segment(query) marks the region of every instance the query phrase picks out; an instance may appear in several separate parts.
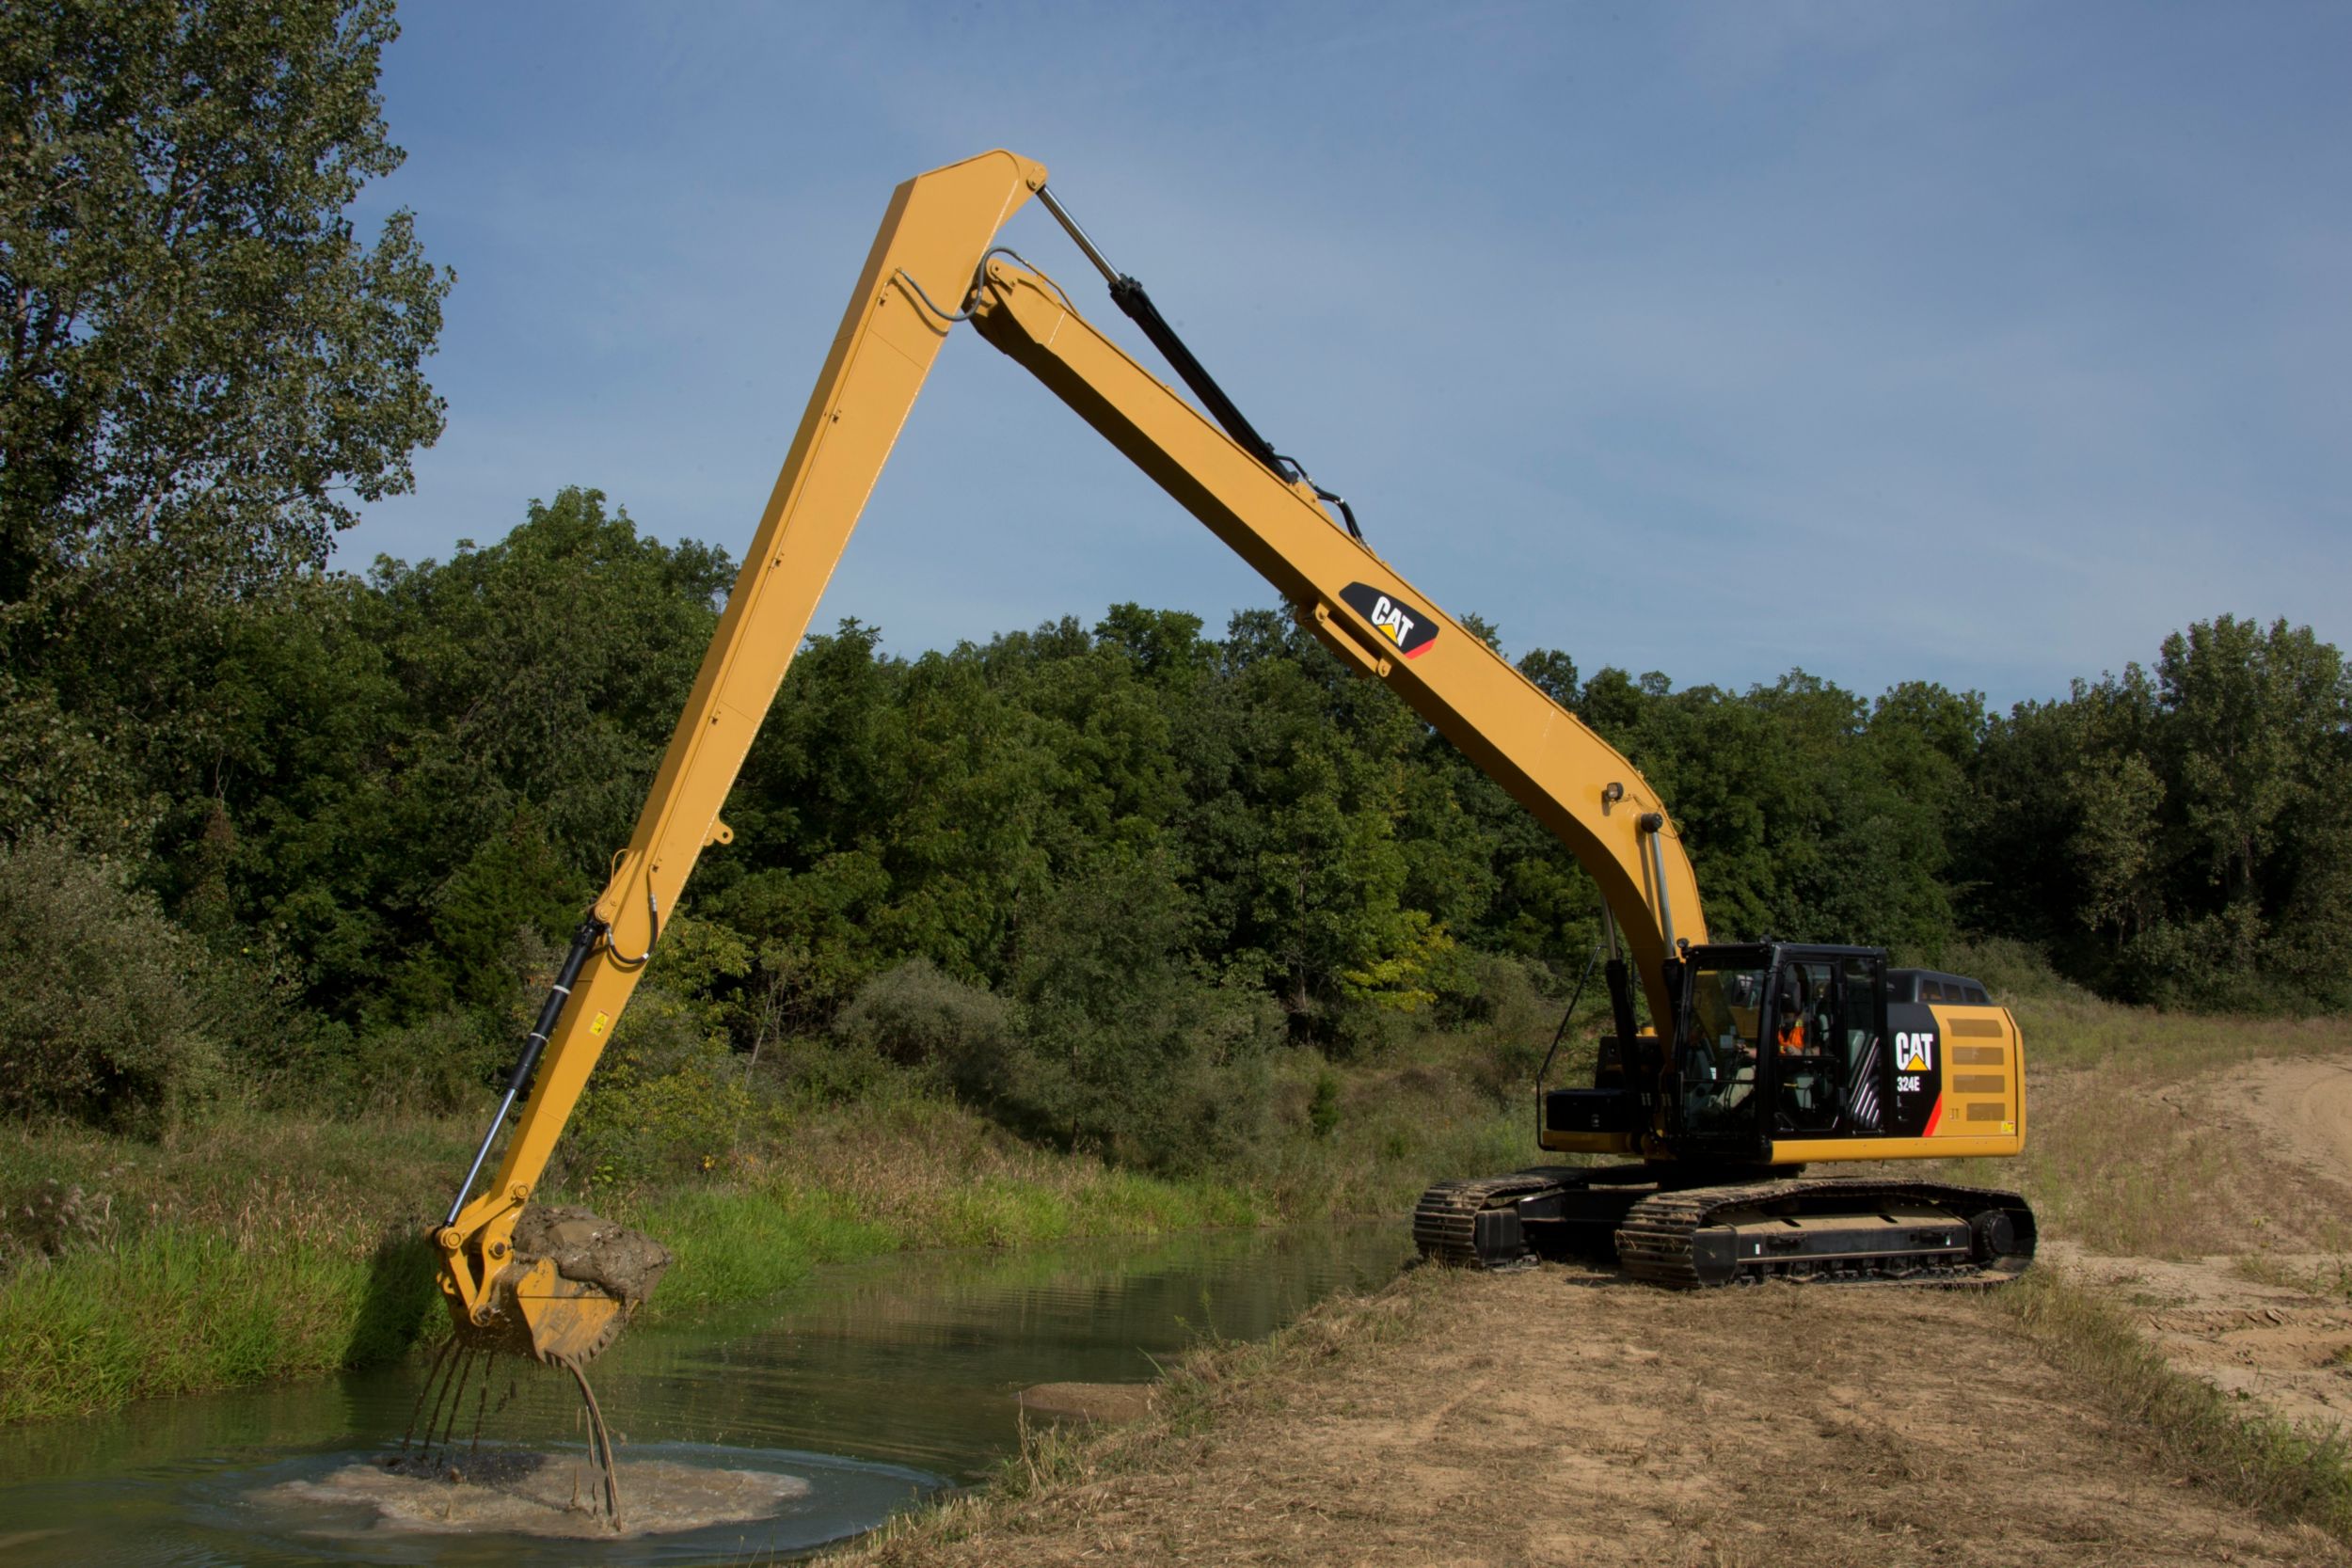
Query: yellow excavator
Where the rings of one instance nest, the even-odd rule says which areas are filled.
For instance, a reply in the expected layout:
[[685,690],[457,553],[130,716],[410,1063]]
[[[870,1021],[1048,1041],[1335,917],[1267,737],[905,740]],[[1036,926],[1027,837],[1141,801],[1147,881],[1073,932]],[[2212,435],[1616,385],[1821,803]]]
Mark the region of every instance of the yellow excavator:
[[[896,190],[634,832],[580,930],[435,1243],[458,1344],[514,1349],[574,1368],[605,1348],[642,1291],[597,1268],[592,1222],[526,1219],[552,1149],[704,847],[731,838],[720,811],[935,355],[961,323],[1026,369],[1274,585],[1309,630],[1359,674],[1387,686],[1556,833],[1599,887],[1612,1022],[1590,1086],[1535,1088],[1541,1148],[1620,1159],[1439,1184],[1422,1198],[1412,1224],[1422,1252],[1438,1260],[1494,1267],[1553,1252],[1613,1251],[1635,1277],[1686,1287],[1783,1278],[1995,1279],[2022,1269],[2033,1252],[2034,1217],[2017,1195],[1886,1176],[1805,1180],[1805,1164],[2017,1155],[2026,1137],[2022,1049],[2015,1021],[1966,977],[1890,967],[1883,950],[1772,941],[1710,942],[1693,873],[1666,806],[1625,758],[1409,584],[1364,543],[1350,506],[1261,436],[1167,325],[1138,282],[1111,266],[1029,160],[1000,150],[913,179]],[[1085,321],[1060,286],[994,241],[1009,216],[1035,197],[1110,284],[1111,294],[1200,402],[1197,408]],[[518,1101],[524,1108],[486,1184],[480,1176]]]

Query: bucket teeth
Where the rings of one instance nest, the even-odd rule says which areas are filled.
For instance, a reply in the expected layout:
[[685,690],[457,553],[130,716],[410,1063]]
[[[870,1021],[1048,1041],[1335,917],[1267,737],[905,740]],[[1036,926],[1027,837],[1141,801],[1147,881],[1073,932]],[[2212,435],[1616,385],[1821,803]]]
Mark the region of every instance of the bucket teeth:
[[544,1363],[588,1363],[613,1343],[630,1312],[630,1306],[596,1285],[564,1277],[548,1259],[508,1264],[491,1282],[489,1294],[491,1321],[485,1325],[460,1312],[456,1316],[456,1337],[462,1344],[528,1355]]

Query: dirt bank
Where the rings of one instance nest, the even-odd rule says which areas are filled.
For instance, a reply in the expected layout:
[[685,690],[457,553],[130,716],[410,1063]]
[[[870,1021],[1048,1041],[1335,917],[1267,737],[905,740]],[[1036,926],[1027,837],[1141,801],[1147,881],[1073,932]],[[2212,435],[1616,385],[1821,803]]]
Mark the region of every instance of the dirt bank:
[[2236,1100],[2241,1090],[2248,1117],[2276,1141],[2280,1153],[2309,1170],[2340,1183],[2352,1184],[2352,1061],[2341,1056],[2265,1061],[2225,1076],[2218,1098]]
[[[2044,1245],[2042,1259],[2123,1309],[2174,1367],[2314,1434],[2352,1424],[2352,1257],[2313,1247],[2341,1244],[2352,1203],[2352,1060],[2339,1054],[2258,1060],[2173,1085],[2156,1096],[2174,1120],[2173,1136],[2135,1151],[2146,1168],[2134,1174],[2155,1203],[2197,1205],[2206,1218],[2178,1230],[2193,1256],[2158,1257],[2099,1251],[2060,1239]],[[2071,1082],[2058,1094],[2094,1090]],[[2211,1158],[2217,1147],[2229,1150],[2226,1162]]]
[[2346,1564],[2352,1556],[2312,1528],[2269,1523],[2166,1467],[2145,1435],[2103,1415],[2094,1390],[2040,1360],[1995,1305],[1970,1295],[1887,1290],[1772,1287],[1692,1296],[1631,1285],[1606,1272],[1552,1266],[1508,1275],[1415,1275],[1382,1297],[1322,1313],[1261,1367],[1173,1421],[1158,1417],[1080,1451],[1038,1497],[975,1505],[864,1551],[869,1561],[895,1563],[1196,1562],[1277,1564],[1843,1565]]
[[[1278,1351],[1228,1364],[1226,1385],[1173,1396],[1137,1426],[1088,1444],[1040,1449],[1029,1495],[963,1503],[862,1554],[874,1562],[1551,1563],[1836,1568],[1848,1564],[2352,1564],[2352,1553],[2315,1528],[2259,1516],[2234,1498],[2264,1494],[2238,1448],[2222,1460],[2167,1459],[2201,1450],[2144,1413],[2147,1378],[2081,1342],[2043,1345],[2000,1303],[1972,1295],[1881,1289],[1775,1288],[1685,1297],[1645,1289],[1601,1270],[1549,1268],[1513,1275],[1416,1275],[1381,1298],[1327,1308]],[[2279,1416],[2311,1434],[2352,1422],[2352,1268],[2336,1249],[2352,1209],[2352,1059],[2340,1054],[2252,1060],[2218,1073],[2074,1072],[2036,1085],[2061,1143],[2045,1146],[2034,1201],[2060,1218],[2043,1253],[2061,1302],[2090,1294],[2118,1310],[2174,1368],[2217,1387],[2240,1415]],[[2105,1256],[2068,1239],[2075,1223],[2130,1250],[2212,1256]],[[2168,1397],[2166,1420],[2230,1421]]]
[[2255,1403],[2313,1435],[2352,1426],[2352,1297],[2345,1293],[2344,1259],[2329,1255],[2225,1256],[2185,1260],[2104,1257],[2057,1243],[2046,1259],[2122,1308],[2172,1366],[2238,1399]]

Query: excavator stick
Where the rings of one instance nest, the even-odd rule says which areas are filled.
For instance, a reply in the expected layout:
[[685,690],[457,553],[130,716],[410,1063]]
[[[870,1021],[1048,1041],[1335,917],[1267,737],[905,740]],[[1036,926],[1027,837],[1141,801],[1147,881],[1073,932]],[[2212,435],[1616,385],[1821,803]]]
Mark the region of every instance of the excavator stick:
[[[866,499],[980,264],[1007,217],[1045,183],[1043,167],[1001,150],[915,178],[896,191],[629,842],[579,933],[434,1243],[440,1259],[439,1282],[463,1340],[519,1350],[546,1362],[587,1360],[609,1344],[650,1284],[638,1250],[620,1273],[604,1272],[593,1259],[561,1255],[552,1274],[534,1265],[545,1253],[526,1242],[539,1185],[554,1148],[705,847],[733,838],[719,814]],[[494,1170],[488,1162],[502,1136],[505,1148]]]

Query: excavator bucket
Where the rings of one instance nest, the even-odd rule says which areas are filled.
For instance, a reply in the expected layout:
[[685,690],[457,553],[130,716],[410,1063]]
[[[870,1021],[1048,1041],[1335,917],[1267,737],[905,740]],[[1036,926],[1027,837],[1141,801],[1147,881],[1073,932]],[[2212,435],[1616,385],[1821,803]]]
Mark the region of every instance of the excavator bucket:
[[628,1305],[593,1284],[567,1279],[556,1273],[552,1262],[543,1259],[514,1287],[515,1299],[529,1331],[533,1354],[542,1361],[586,1362],[601,1353],[616,1338],[627,1316]]
[[[476,1226],[469,1243],[453,1228],[442,1230],[442,1287],[453,1314],[453,1331],[420,1391],[409,1436],[422,1424],[424,1459],[453,1446],[469,1386],[482,1389],[475,1401],[475,1441],[487,1406],[488,1369],[500,1354],[522,1355],[568,1370],[579,1387],[610,1527],[620,1528],[621,1502],[612,1438],[582,1367],[609,1346],[669,1266],[671,1254],[653,1239],[580,1209],[528,1204]],[[498,1262],[469,1300],[467,1262],[486,1258]]]
[[546,1363],[585,1363],[602,1353],[614,1339],[627,1320],[628,1305],[595,1284],[564,1277],[551,1260],[544,1258],[510,1266],[490,1283],[489,1301],[491,1321],[485,1325],[461,1313],[457,1319],[457,1337],[461,1343],[529,1355]]
[[462,1346],[526,1354],[545,1363],[580,1365],[603,1353],[669,1266],[670,1254],[648,1237],[578,1209],[533,1206],[525,1210],[513,1232],[511,1259],[488,1280],[481,1315],[469,1313],[452,1297],[456,1339]]

